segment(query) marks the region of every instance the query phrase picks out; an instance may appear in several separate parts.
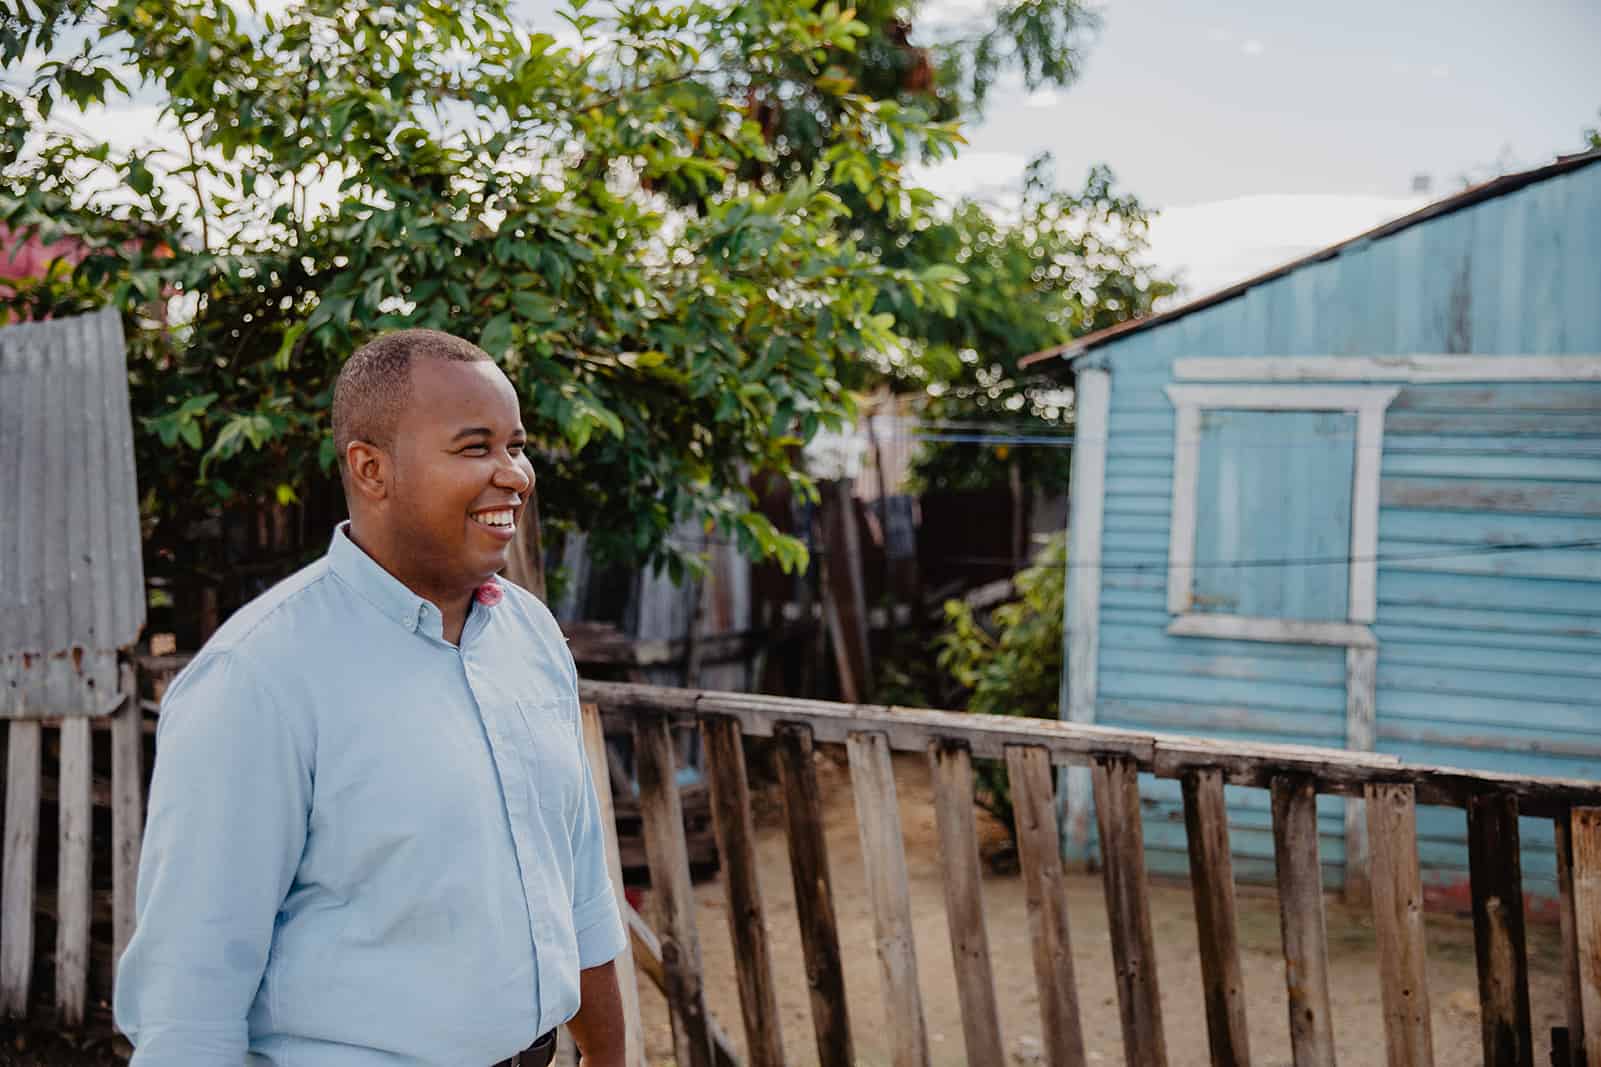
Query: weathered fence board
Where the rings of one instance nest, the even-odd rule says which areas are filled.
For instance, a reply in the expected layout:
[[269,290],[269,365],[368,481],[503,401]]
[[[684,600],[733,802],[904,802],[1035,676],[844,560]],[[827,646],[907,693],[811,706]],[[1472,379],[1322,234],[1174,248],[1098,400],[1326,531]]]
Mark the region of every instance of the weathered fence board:
[[[604,834],[607,870],[622,909],[628,906],[623,896],[624,886],[611,788],[610,768],[606,753],[606,743],[599,710],[596,705],[587,703],[580,707],[584,745],[598,804],[601,824],[608,831]],[[616,962],[624,1016],[626,1060],[629,1067],[645,1067],[644,1038],[637,979],[632,952],[622,954]]]
[[38,721],[16,721],[10,722],[8,743],[3,873],[0,877],[0,981],[0,1015],[18,1017],[27,1014],[30,999],[34,943],[34,919],[41,774],[41,727]]
[[943,863],[945,899],[967,1059],[970,1064],[1003,1064],[1005,1059],[998,1019],[998,1009],[983,907],[980,860],[973,809],[973,776],[969,752],[959,745],[933,745],[929,752],[935,806]]
[[1007,749],[1006,757],[1026,899],[1048,1063],[1055,1067],[1084,1064],[1084,1046],[1071,949],[1065,882],[1049,755],[1042,747],[1018,746]]
[[1295,1067],[1335,1067],[1335,1056],[1327,962],[1327,934],[1317,838],[1316,794],[1310,779],[1280,775],[1272,780],[1272,817],[1292,1049]]
[[879,733],[851,734],[847,743],[858,825],[874,917],[892,1059],[895,1067],[928,1067],[930,1061],[925,1020],[919,985],[908,888],[908,877],[892,763],[887,739]]
[[1371,866],[1372,905],[1380,964],[1380,979],[1389,1067],[1432,1067],[1434,1060],[1427,979],[1421,877],[1417,844],[1414,789],[1403,785],[1375,785],[1367,788],[1366,809]]
[[695,908],[683,822],[682,809],[675,778],[674,747],[670,720],[661,716],[647,716],[636,724],[636,749],[641,808],[652,889],[659,904],[662,927],[659,933],[677,1059],[681,1067],[712,1067],[714,1057],[694,913]]
[[1554,820],[1554,850],[1559,897],[1559,923],[1562,946],[1562,966],[1564,978],[1564,1004],[1566,1012],[1566,1033],[1567,1049],[1552,1047],[1553,1067],[1582,1067],[1585,1046],[1582,992],[1582,971],[1578,935],[1579,918],[1576,912],[1573,846],[1573,827],[1570,813]]
[[127,702],[116,714],[111,726],[112,800],[113,959],[118,961],[132,936],[135,914],[137,877],[143,825],[143,713],[139,704],[133,668],[125,665],[121,673],[121,688]]
[[1093,778],[1103,860],[1103,874],[1125,1052],[1130,1067],[1166,1067],[1166,1050],[1151,920],[1136,764],[1127,759],[1115,758],[1096,763]]
[[1222,774],[1215,769],[1191,772],[1182,779],[1185,818],[1207,1020],[1209,1047],[1213,1067],[1250,1067],[1248,1028],[1238,943],[1234,884]]
[[59,853],[58,858],[56,965],[56,1007],[60,1021],[71,1028],[82,1024],[86,1005],[89,958],[92,812],[90,791],[92,751],[89,720],[81,716],[62,721],[59,734],[60,748],[58,802]]
[[720,717],[703,720],[702,727],[707,755],[713,813],[727,899],[727,908],[749,1060],[756,1067],[782,1067],[784,1057],[776,990],[757,869],[754,823],[740,728],[736,720]]
[[868,622],[855,503],[848,480],[823,483],[821,518],[825,550],[823,560],[824,610],[841,688],[847,700],[855,702],[872,689],[872,667],[868,636]]
[[785,725],[775,731],[781,792],[783,796],[791,870],[806,969],[814,1029],[821,1067],[850,1067],[855,1061],[851,1038],[827,849],[823,832],[822,805],[814,763],[811,731],[807,726]]
[[747,737],[767,737],[784,722],[805,722],[817,742],[842,742],[853,732],[882,732],[894,751],[926,753],[929,743],[945,739],[966,742],[975,758],[1004,759],[1007,745],[1036,745],[1049,749],[1053,763],[1070,766],[1088,764],[1098,757],[1122,755],[1132,758],[1141,771],[1176,780],[1191,770],[1214,768],[1223,772],[1225,784],[1267,789],[1274,777],[1286,774],[1309,778],[1321,795],[1361,797],[1368,783],[1385,782],[1414,785],[1418,803],[1464,807],[1473,796],[1514,795],[1524,816],[1555,818],[1571,806],[1594,804],[1599,790],[1595,781],[1507,774],[1405,763],[1392,755],[1305,746],[1219,741],[1068,722],[873,705],[851,705],[755,694],[679,690],[611,682],[581,681],[581,694],[617,714],[638,709],[690,721],[708,713],[737,717]]
[[1526,1067],[1533,1062],[1531,1013],[1529,996],[1517,802],[1513,796],[1474,797],[1468,804],[1469,858],[1485,1067]]
[[1578,962],[1571,977],[1577,982],[1577,1001],[1582,1020],[1578,1034],[1569,1033],[1575,1064],[1601,1064],[1601,807],[1573,808],[1568,821],[1568,835],[1571,847],[1574,927],[1573,952]]

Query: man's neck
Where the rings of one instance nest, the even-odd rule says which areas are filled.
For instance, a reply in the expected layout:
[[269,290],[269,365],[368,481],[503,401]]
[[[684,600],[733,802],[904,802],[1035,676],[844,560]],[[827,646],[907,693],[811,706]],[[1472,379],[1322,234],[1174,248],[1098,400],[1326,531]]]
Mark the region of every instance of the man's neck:
[[476,587],[461,588],[458,583],[448,590],[440,588],[442,583],[430,581],[428,576],[413,573],[402,564],[409,556],[382,538],[365,529],[358,530],[357,522],[353,518],[347,529],[347,535],[353,544],[389,574],[417,595],[433,604],[441,614],[443,639],[452,644],[459,644]]

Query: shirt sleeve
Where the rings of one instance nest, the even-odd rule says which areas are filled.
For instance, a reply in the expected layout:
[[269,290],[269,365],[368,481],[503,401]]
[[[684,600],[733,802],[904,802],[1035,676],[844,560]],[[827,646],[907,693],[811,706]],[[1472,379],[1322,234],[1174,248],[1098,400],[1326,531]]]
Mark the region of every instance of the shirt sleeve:
[[248,1043],[247,1018],[262,981],[278,911],[290,887],[304,847],[311,795],[311,741],[234,651],[203,654],[176,683],[163,704],[137,892],[135,933],[120,962],[113,1005],[117,1024],[135,1045],[134,1067],[183,1067],[243,1062]]

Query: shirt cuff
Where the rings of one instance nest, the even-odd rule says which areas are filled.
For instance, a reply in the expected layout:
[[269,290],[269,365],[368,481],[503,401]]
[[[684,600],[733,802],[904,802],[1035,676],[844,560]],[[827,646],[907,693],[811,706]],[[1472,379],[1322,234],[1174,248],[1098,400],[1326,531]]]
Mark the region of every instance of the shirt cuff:
[[602,965],[615,959],[628,948],[628,939],[616,897],[608,884],[606,889],[574,908],[573,916],[577,942],[580,970]]

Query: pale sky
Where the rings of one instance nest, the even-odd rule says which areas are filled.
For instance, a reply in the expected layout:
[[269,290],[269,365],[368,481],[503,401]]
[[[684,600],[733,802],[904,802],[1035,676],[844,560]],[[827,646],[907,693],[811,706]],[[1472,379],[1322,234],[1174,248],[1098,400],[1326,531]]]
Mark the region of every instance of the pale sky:
[[[922,177],[943,193],[989,195],[1015,186],[1026,160],[1042,150],[1054,153],[1059,183],[1072,188],[1097,161],[1112,166],[1121,187],[1162,211],[1152,227],[1152,255],[1162,267],[1184,271],[1190,294],[1206,292],[1349,236],[1497,173],[1533,166],[1582,147],[1582,130],[1601,124],[1601,0],[1530,0],[1518,5],[1481,0],[1237,0],[1224,4],[1174,0],[1104,0],[1101,27],[1078,84],[1066,90],[1029,95],[1018,85],[994,94],[984,121],[969,130],[965,157]],[[920,25],[937,29],[983,9],[984,0],[933,0],[919,16]],[[1416,174],[1432,179],[1429,195],[1413,195]]]

